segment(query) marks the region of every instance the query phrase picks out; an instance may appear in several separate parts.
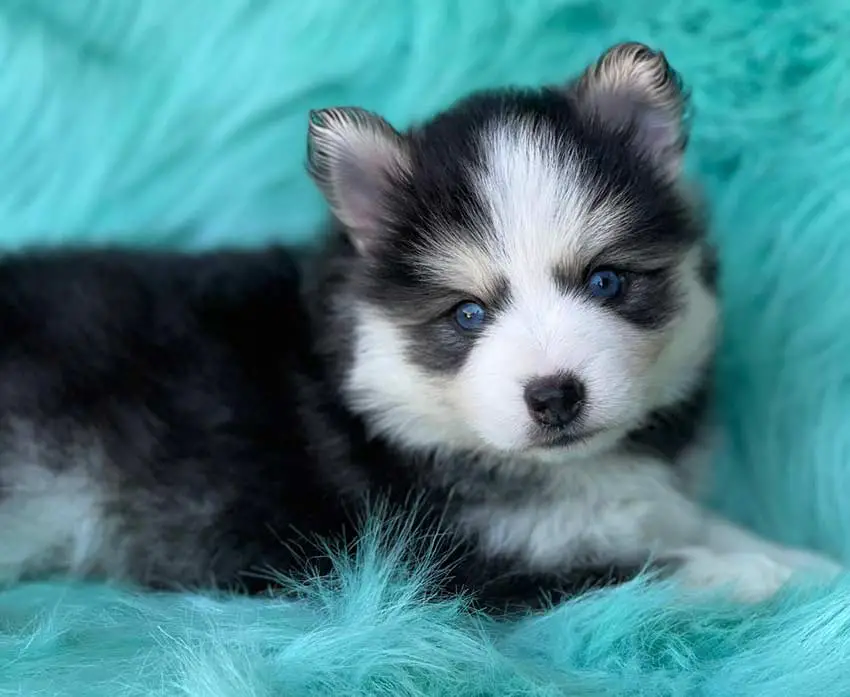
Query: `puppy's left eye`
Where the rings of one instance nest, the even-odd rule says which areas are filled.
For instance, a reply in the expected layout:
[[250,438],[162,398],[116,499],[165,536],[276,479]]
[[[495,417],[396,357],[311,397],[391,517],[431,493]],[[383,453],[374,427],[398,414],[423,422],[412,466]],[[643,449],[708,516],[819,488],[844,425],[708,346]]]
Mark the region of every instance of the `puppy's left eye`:
[[623,275],[612,269],[607,269],[603,268],[592,271],[588,278],[587,285],[590,294],[594,297],[602,299],[612,299],[622,295],[625,289],[625,280]]
[[469,301],[458,304],[454,312],[455,321],[460,328],[466,331],[473,331],[479,329],[483,324],[486,318],[486,311],[479,303]]

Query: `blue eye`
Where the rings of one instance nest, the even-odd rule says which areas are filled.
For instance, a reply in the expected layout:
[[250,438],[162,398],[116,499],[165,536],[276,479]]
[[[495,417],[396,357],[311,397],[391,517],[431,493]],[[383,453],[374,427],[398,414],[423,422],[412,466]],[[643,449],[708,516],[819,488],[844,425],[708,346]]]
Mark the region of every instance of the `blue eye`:
[[619,296],[623,291],[623,277],[615,271],[608,269],[600,269],[593,272],[588,279],[588,287],[592,296],[604,299],[610,299]]
[[473,302],[463,302],[455,309],[455,320],[459,327],[467,331],[479,329],[483,323],[486,317],[486,313],[483,307],[477,303]]

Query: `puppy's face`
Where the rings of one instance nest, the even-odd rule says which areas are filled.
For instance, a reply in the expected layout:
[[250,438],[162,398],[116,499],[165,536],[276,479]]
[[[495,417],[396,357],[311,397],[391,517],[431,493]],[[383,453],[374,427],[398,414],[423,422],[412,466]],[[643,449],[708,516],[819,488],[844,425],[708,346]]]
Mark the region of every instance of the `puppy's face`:
[[353,315],[354,349],[345,389],[351,407],[363,414],[372,428],[410,446],[486,449],[510,452],[591,449],[613,444],[654,410],[682,399],[700,378],[713,349],[716,311],[701,230],[678,181],[683,144],[682,100],[677,81],[661,55],[631,43],[613,48],[579,79],[564,89],[477,94],[414,130],[401,135],[380,118],[358,109],[331,109],[311,115],[310,169],[347,233],[353,252],[351,295],[339,301]]

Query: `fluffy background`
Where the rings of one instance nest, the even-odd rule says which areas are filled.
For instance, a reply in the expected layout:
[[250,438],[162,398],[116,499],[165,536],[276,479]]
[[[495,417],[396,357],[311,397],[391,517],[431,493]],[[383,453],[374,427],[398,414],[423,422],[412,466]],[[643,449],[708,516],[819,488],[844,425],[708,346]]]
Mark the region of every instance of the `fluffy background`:
[[[349,102],[379,110],[399,125],[428,114],[474,87],[561,80],[615,41],[637,38],[662,48],[691,85],[696,116],[690,165],[710,190],[722,259],[726,328],[719,379],[729,440],[720,456],[717,503],[756,528],[783,541],[809,544],[850,560],[850,508],[844,504],[850,480],[850,199],[846,192],[850,153],[850,5],[840,0],[463,0],[143,0],[1,0],[0,5],[0,239],[7,248],[33,243],[112,242],[193,247],[307,238],[323,211],[302,170],[306,109]],[[416,580],[393,575],[391,549],[340,566],[339,578],[308,588],[304,602],[139,595],[118,588],[53,584],[26,586],[0,592],[0,695],[122,697],[141,695],[207,697],[290,695],[514,695],[850,695],[850,580],[829,589],[792,593],[757,608],[724,607],[719,601],[670,606],[668,589],[633,586],[590,597],[542,617],[503,627],[466,619],[457,605],[424,606],[416,600]]]

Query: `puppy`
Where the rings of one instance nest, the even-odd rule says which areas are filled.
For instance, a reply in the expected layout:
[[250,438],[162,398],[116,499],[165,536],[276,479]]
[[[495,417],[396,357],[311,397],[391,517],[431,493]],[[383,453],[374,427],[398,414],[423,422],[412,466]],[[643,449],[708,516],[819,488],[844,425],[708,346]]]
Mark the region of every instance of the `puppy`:
[[710,439],[710,378],[717,323],[715,263],[695,201],[682,177],[686,97],[663,55],[635,43],[610,49],[578,78],[559,87],[477,93],[404,133],[362,108],[330,108],[310,113],[307,167],[334,215],[326,244],[303,260],[283,249],[186,254],[112,250],[31,250],[0,261],[0,575],[5,583],[50,574],[113,578],[158,588],[221,586],[265,589],[264,569],[294,574],[322,561],[313,542],[351,534],[368,501],[385,501],[406,514],[440,568],[433,577],[439,592],[469,592],[486,608],[524,607],[655,569],[693,587],[727,586],[738,598],[757,599],[773,594],[798,568],[834,572],[835,565],[810,553],[775,546],[709,514],[696,503],[700,456]]

